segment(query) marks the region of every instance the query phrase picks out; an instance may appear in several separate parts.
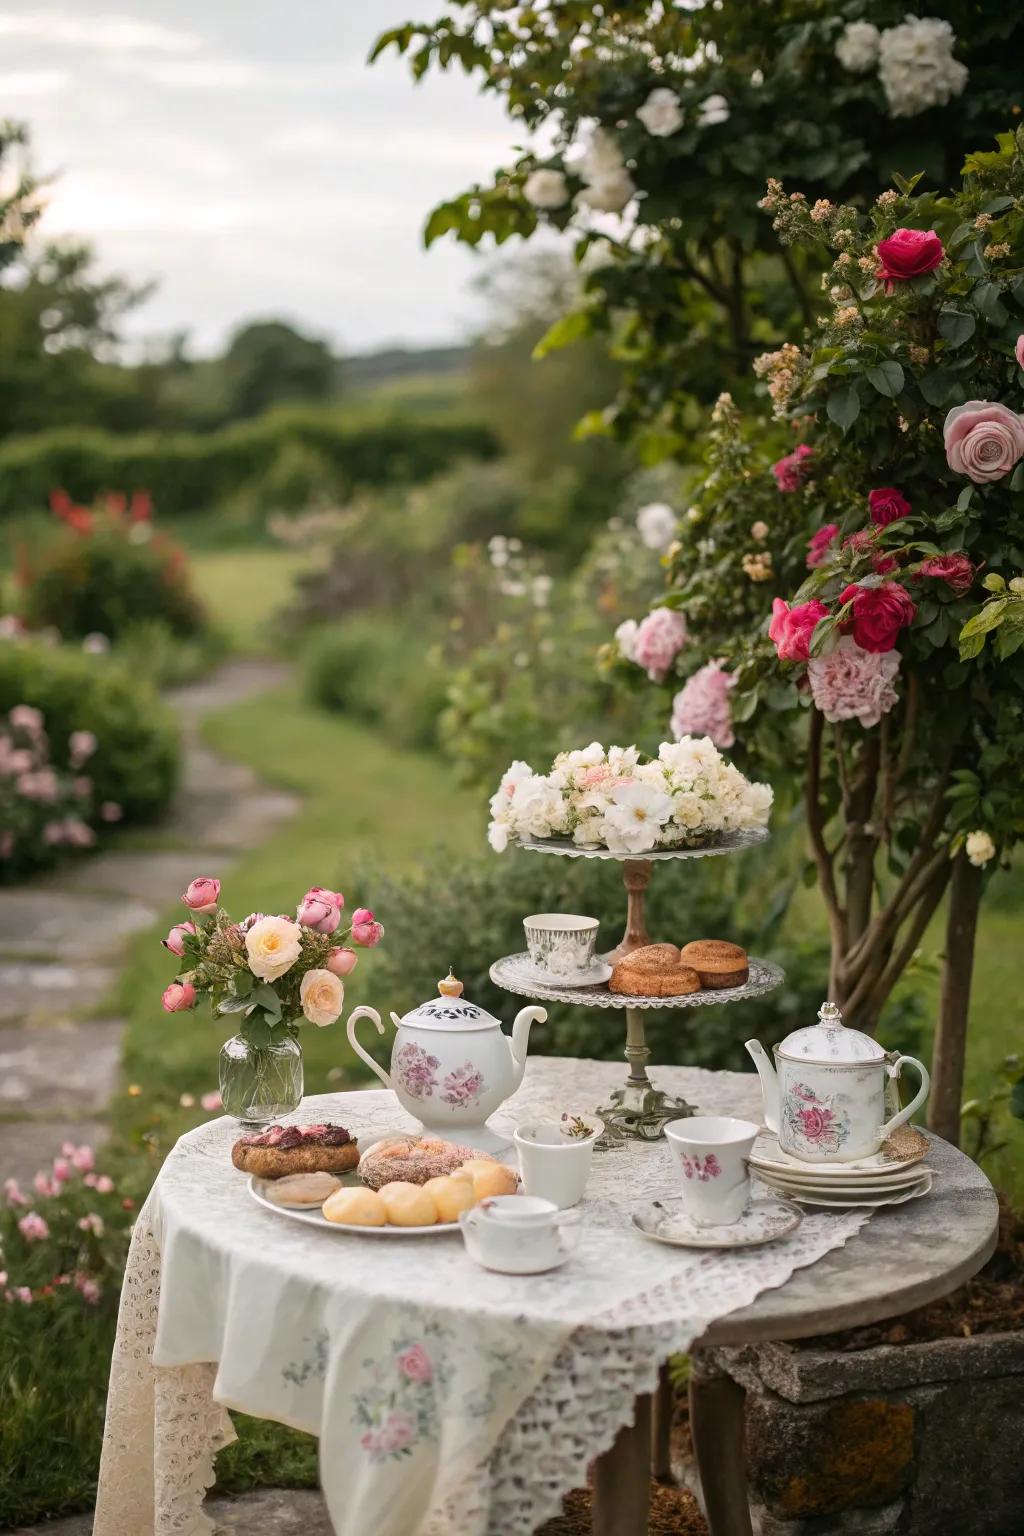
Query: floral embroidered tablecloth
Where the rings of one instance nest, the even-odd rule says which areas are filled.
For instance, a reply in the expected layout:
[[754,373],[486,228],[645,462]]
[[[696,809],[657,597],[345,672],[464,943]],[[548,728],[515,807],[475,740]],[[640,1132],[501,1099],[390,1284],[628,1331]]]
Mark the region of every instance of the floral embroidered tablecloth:
[[[457,1230],[423,1237],[362,1236],[307,1227],[258,1206],[229,1158],[237,1126],[222,1118],[183,1137],[167,1160],[136,1225],[126,1273],[112,1371],[94,1536],[198,1536],[214,1528],[200,1509],[216,1450],[233,1439],[228,1406],[318,1434],[322,1486],[337,1536],[526,1536],[558,1509],[563,1494],[584,1482],[587,1465],[631,1418],[636,1394],[654,1389],[659,1364],[700,1337],[709,1324],[848,1240],[868,1217],[864,1211],[807,1214],[797,1232],[782,1242],[730,1253],[683,1251],[644,1241],[629,1225],[633,1207],[679,1187],[668,1145],[631,1143],[598,1153],[582,1210],[585,1229],[579,1252],[565,1268],[539,1277],[508,1277],[484,1272],[468,1258]],[[491,1122],[503,1130],[529,1119],[593,1110],[623,1078],[621,1064],[534,1057],[520,1089]],[[294,1119],[345,1123],[364,1145],[389,1131],[415,1128],[388,1091],[308,1097]],[[707,1112],[756,1116],[760,1094],[755,1076],[660,1067],[657,1082]]]

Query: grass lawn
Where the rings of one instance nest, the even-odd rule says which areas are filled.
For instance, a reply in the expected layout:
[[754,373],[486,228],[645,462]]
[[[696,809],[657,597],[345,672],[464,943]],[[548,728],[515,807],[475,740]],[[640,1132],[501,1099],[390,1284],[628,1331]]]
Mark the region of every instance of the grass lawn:
[[261,652],[275,648],[274,615],[291,596],[295,577],[310,566],[310,556],[291,547],[253,545],[245,547],[193,551],[191,560],[193,580],[197,593],[232,649],[243,652]]

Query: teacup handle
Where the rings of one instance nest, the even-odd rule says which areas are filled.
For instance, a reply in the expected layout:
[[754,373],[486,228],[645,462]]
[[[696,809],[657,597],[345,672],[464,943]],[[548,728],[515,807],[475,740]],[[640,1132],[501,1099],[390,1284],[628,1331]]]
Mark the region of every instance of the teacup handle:
[[918,1108],[926,1101],[930,1087],[930,1076],[925,1066],[918,1059],[907,1056],[898,1056],[887,1068],[890,1077],[894,1079],[899,1078],[902,1065],[909,1065],[916,1069],[920,1077],[920,1087],[912,1101],[881,1127],[878,1141],[883,1142],[895,1129],[909,1121]]
[[559,1253],[567,1254],[572,1251],[572,1244],[564,1240],[563,1235],[564,1231],[572,1230],[579,1227],[582,1219],[581,1212],[577,1209],[570,1209],[559,1213],[555,1223]]

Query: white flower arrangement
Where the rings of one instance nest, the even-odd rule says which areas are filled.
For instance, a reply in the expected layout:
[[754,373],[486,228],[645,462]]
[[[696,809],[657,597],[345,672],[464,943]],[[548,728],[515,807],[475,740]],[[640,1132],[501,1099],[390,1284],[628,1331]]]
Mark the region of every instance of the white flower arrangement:
[[774,794],[769,785],[751,782],[721,754],[709,738],[684,737],[680,741],[660,745],[657,759],[643,760],[636,746],[605,748],[596,741],[586,748],[558,754],[548,775],[538,774],[523,761],[512,762],[490,802],[490,847],[501,853],[511,842],[542,838],[568,838],[581,847],[603,847],[621,856],[640,856],[653,850],[697,845],[722,833],[766,827]]

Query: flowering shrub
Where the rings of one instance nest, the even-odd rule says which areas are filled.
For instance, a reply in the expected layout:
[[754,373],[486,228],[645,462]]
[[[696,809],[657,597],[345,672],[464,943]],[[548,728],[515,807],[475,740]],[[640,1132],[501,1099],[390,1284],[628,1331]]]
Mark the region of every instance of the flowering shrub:
[[[94,813],[92,781],[86,769],[98,743],[91,732],[75,731],[69,741],[67,768],[59,771],[51,762],[50,743],[41,711],[25,703],[12,708],[5,717],[0,716],[0,865],[8,875],[45,861],[44,850],[91,847],[96,836],[89,822]],[[100,819],[113,823],[121,819],[121,806],[115,802],[106,802],[97,808]]]

